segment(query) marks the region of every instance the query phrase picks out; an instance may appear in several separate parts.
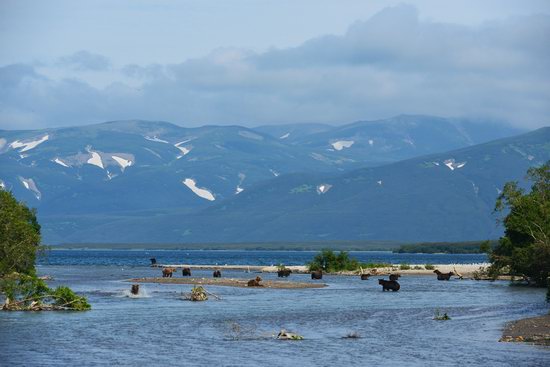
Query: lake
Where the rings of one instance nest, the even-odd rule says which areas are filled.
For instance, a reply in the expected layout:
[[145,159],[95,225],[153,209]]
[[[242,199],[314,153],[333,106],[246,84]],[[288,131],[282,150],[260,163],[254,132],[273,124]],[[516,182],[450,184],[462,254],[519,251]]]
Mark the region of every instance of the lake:
[[[511,286],[505,281],[492,282],[464,280],[438,281],[432,276],[408,276],[400,278],[401,290],[395,293],[382,291],[374,278],[363,282],[358,277],[326,276],[322,280],[329,286],[321,289],[254,289],[210,286],[206,289],[222,299],[196,303],[180,300],[180,292],[190,292],[191,285],[142,284],[143,297],[128,298],[129,283],[122,281],[131,277],[158,276],[159,270],[148,267],[149,257],[155,256],[159,262],[185,263],[270,265],[274,264],[301,265],[310,259],[316,252],[258,251],[72,251],[52,251],[48,257],[39,260],[38,273],[54,276],[51,286],[65,284],[88,297],[93,309],[87,312],[1,312],[0,318],[0,364],[13,366],[104,365],[120,365],[253,366],[273,365],[326,366],[334,365],[421,366],[548,366],[550,359],[550,349],[523,344],[500,343],[501,330],[507,321],[542,314],[548,310],[544,290]],[[363,261],[402,263],[475,263],[484,261],[484,255],[427,255],[355,252],[351,255]],[[272,337],[283,328],[304,335],[303,341],[278,341]],[[256,274],[225,270],[223,277],[252,278]],[[435,310],[448,313],[452,320],[433,321]],[[312,282],[308,275],[292,274],[289,280]],[[194,277],[211,277],[211,271],[194,271]],[[344,339],[348,333],[358,333],[362,338]],[[276,274],[261,274],[264,279],[276,280]]]

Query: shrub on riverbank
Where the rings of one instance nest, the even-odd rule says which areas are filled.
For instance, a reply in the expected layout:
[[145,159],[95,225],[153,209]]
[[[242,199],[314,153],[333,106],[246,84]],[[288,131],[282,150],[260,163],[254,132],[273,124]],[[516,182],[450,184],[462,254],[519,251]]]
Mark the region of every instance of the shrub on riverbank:
[[360,270],[363,268],[377,268],[390,267],[392,264],[382,263],[361,263],[356,259],[349,256],[348,252],[344,251],[337,253],[331,250],[323,250],[315,256],[311,262],[307,264],[309,271],[317,271],[321,270],[325,272],[355,271]]
[[530,193],[526,193],[524,189],[520,188],[517,182],[507,182],[496,202],[495,211],[499,212],[506,211],[507,214],[502,221],[505,228],[505,236],[501,238],[498,245],[494,250],[489,252],[489,257],[492,264],[488,272],[494,276],[498,274],[505,268],[510,268],[510,275],[523,277],[530,283],[532,282],[539,286],[546,286],[550,272],[550,161],[538,168],[532,168],[528,170],[527,178],[533,182]]
[[40,243],[40,226],[37,221],[35,211],[31,210],[22,203],[17,201],[10,192],[0,190],[0,292],[6,298],[2,310],[86,310],[91,308],[86,299],[79,296],[66,287],[59,287],[54,290],[49,288],[45,282],[36,276],[35,261],[37,252],[42,250]]

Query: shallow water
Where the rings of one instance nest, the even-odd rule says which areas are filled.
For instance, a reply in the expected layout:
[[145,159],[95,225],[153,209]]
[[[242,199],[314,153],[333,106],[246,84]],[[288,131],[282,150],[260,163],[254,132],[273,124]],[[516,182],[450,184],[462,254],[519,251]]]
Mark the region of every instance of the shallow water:
[[[47,256],[39,258],[38,263],[45,265],[110,265],[129,266],[150,265],[149,259],[155,257],[160,264],[200,264],[260,265],[265,266],[281,264],[292,265],[303,265],[311,260],[319,252],[315,251],[220,251],[210,250],[206,251],[196,250],[55,250],[48,252]],[[419,264],[483,263],[487,261],[487,256],[483,254],[401,254],[384,251],[352,251],[349,256],[355,258],[362,262],[402,264],[400,263]]]
[[[38,272],[54,276],[51,286],[66,284],[88,297],[93,309],[87,312],[0,313],[0,364],[17,366],[90,365],[104,364],[125,365],[145,365],[160,364],[183,365],[258,366],[290,363],[301,366],[355,365],[406,366],[547,366],[550,361],[550,350],[525,344],[498,343],[505,321],[542,314],[547,311],[544,290],[508,286],[507,282],[479,282],[467,280],[437,281],[434,277],[408,276],[400,279],[401,290],[395,293],[382,291],[375,279],[362,281],[357,277],[325,276],[323,280],[329,286],[321,289],[256,289],[208,286],[207,290],[223,298],[197,303],[180,300],[180,292],[190,292],[191,285],[141,284],[148,297],[133,298],[127,297],[130,284],[122,280],[133,277],[158,275],[158,270],[143,266],[88,265],[65,266],[41,265]],[[304,335],[304,341],[277,341],[271,336],[283,328]],[[452,317],[449,321],[433,321],[436,308]],[[222,276],[252,278],[254,274],[225,271]],[[307,275],[293,275],[288,280],[312,282]],[[193,276],[211,277],[211,271],[194,271]],[[361,339],[342,339],[350,332],[360,333]],[[275,279],[277,275],[263,274],[263,279]]]

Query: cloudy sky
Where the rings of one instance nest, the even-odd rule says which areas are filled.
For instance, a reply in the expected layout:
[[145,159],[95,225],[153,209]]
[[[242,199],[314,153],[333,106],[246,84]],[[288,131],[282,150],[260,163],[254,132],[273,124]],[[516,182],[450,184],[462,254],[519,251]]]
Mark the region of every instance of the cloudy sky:
[[248,126],[298,122],[346,123],[358,120],[383,118],[401,114],[424,114],[504,121],[527,129],[550,125],[550,1],[465,0],[457,1],[271,0],[233,0],[169,1],[165,0],[57,1],[0,0],[0,129],[23,129],[77,125],[122,119],[164,120],[187,126],[210,124],[239,124]]

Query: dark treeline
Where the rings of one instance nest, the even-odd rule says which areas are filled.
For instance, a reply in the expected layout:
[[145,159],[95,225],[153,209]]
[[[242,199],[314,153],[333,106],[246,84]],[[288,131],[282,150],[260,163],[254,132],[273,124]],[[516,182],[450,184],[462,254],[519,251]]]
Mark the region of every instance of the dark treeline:
[[452,242],[428,243],[411,244],[399,246],[399,249],[392,251],[395,253],[443,253],[452,254],[483,253],[487,250],[486,246],[493,248],[497,245],[498,241],[496,239],[491,241],[481,241],[459,242],[454,243]]
[[271,251],[282,250],[309,251],[320,251],[328,248],[339,251],[392,251],[398,248],[402,243],[391,241],[366,241],[334,240],[336,241],[298,242],[264,242],[220,243],[80,243],[49,245],[49,249],[85,249],[96,250],[103,249],[122,250],[135,249],[158,250],[267,250]]

